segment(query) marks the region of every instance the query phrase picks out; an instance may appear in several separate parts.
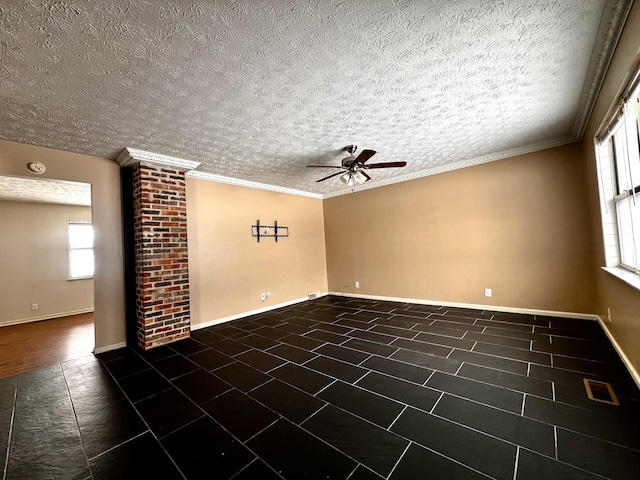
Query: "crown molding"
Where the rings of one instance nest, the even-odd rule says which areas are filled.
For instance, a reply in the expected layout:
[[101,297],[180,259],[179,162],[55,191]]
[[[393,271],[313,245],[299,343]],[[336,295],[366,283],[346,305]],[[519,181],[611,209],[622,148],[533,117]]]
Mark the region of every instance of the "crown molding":
[[377,181],[371,181],[355,187],[351,187],[325,194],[321,194],[245,180],[194,170],[201,163],[169,156],[128,148],[123,150],[116,160],[122,168],[138,162],[145,162],[179,168],[187,171],[185,177],[225,184],[317,199],[325,199],[349,194],[370,189],[381,187],[477,165],[573,143],[580,139],[573,137],[564,137],[554,140],[525,146],[450,164],[444,165],[430,169]]
[[603,83],[615,50],[632,6],[634,0],[624,0],[620,1],[608,0],[605,5],[594,46],[593,52],[587,72],[572,133],[578,140],[582,139]]
[[201,162],[192,161],[179,158],[131,148],[124,148],[115,161],[122,167],[126,167],[141,162],[150,163],[163,166],[167,166],[177,168],[181,170],[189,171],[194,169],[199,166]]
[[195,171],[186,172],[186,177],[191,178],[243,187],[263,190],[292,195],[318,199],[323,199],[323,195],[299,190],[249,181],[199,171]]
[[354,193],[361,191],[417,179],[424,177],[491,162],[547,149],[569,144],[579,140],[573,137],[564,137],[552,141],[533,144],[492,154],[474,158],[459,162],[444,165],[430,169],[390,178],[384,180],[369,182],[363,184],[356,187],[350,187],[346,190],[329,193],[324,195],[324,199]]

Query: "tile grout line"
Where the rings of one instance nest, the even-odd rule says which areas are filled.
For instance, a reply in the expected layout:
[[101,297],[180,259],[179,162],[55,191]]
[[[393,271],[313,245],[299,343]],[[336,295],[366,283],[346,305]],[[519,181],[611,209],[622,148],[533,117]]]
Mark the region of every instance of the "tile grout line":
[[[64,368],[62,367],[62,363],[60,363],[60,369],[62,373],[62,377],[64,381],[66,389],[66,393],[73,412],[73,416],[75,420],[75,426],[79,436],[82,449],[90,475],[91,479],[94,478],[89,459],[84,439],[81,431],[79,423],[75,405],[72,398]],[[16,396],[17,394],[17,387],[16,389]]]
[[408,404],[404,404],[406,405],[404,407],[396,417],[386,429],[388,431],[392,433],[396,433],[395,432],[391,432],[391,429],[396,422],[409,406]]
[[21,374],[17,377],[14,394],[11,417],[9,425],[9,429],[7,441],[7,450],[5,456],[5,461],[2,478],[4,480],[6,480],[9,462],[9,454],[11,450],[11,444],[13,429],[14,420],[16,411],[18,390],[20,382]]
[[[250,441],[257,436],[285,417],[284,417],[279,414],[276,415],[280,415],[276,419],[260,430],[243,442],[240,442],[245,446]],[[260,402],[259,401],[260,405],[264,405]],[[214,417],[214,419],[213,420],[217,422]],[[231,432],[227,432],[232,435]],[[261,458],[259,457],[256,455],[257,458]]]
[[360,464],[361,463],[357,463],[353,470],[352,470],[346,478],[346,480],[352,479],[355,472],[358,468]]
[[122,446],[131,442],[148,433],[150,433],[150,430],[146,430],[118,444],[113,446],[89,459],[91,461],[97,459],[110,452]]
[[[229,480],[233,480],[233,479],[238,477],[241,473],[248,469],[250,466],[259,461],[259,460],[258,456],[241,469],[230,477],[229,476]],[[265,463],[265,464],[268,468],[272,468],[270,466]]]
[[[332,382],[328,384],[314,394],[310,396],[315,397],[317,398],[316,396],[328,388],[332,385],[338,382],[338,381],[339,380],[334,378]],[[290,383],[286,382],[284,382],[288,384]],[[304,392],[307,393],[309,392]],[[331,376],[330,378],[332,378]]]
[[427,378],[423,383],[422,385],[425,386],[427,386],[427,384],[432,377],[433,377],[436,372],[436,370],[432,370],[432,371]]
[[[272,377],[254,387],[244,392],[231,384],[232,388],[236,388],[237,389],[243,393],[248,395],[251,392],[274,381],[277,378]],[[187,394],[187,398],[191,399]]]
[[558,460],[559,460],[558,455],[558,445],[557,430],[557,426],[555,425],[553,426],[554,434],[554,441],[555,455],[555,459]]
[[311,414],[306,418],[300,422],[299,421],[298,426],[302,428],[302,426],[304,423],[312,418],[331,403],[327,402],[323,405],[317,410]]
[[518,467],[520,451],[520,446],[518,446],[516,452],[515,463],[514,467],[513,480],[516,480],[517,478]]
[[412,443],[410,439],[407,446],[405,449],[398,459],[396,463],[393,467],[389,473],[386,478],[390,479],[398,465],[408,450]]
[[433,406],[429,412],[431,414],[433,414],[434,411],[441,399],[444,397],[445,393],[443,391],[436,401]]
[[291,362],[285,362],[272,368],[264,372],[265,374],[269,374],[280,367],[285,365]]
[[[366,376],[370,373],[374,371],[370,369],[368,369],[368,371],[361,375],[358,379],[354,381],[351,385],[355,385],[354,386]],[[344,382],[347,383],[348,385],[348,382]]]
[[355,365],[359,367],[368,360],[373,357],[373,354],[367,354],[369,355],[368,357],[357,364]]
[[521,414],[520,415],[524,417],[525,405],[526,398],[527,394],[525,392],[523,395],[521,410]]

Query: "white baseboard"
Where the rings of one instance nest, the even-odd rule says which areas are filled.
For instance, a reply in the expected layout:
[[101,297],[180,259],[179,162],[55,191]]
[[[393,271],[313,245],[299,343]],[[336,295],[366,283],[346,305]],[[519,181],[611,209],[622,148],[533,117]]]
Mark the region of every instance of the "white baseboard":
[[102,347],[95,347],[93,353],[97,355],[98,354],[104,353],[109,351],[118,349],[123,348],[127,346],[127,342],[121,342],[119,343]]
[[63,312],[32,317],[14,320],[0,321],[0,327],[7,326],[15,325],[39,321],[82,314],[94,312],[94,308],[89,308],[87,309],[83,309],[72,311]]
[[399,297],[392,297],[349,293],[333,292],[329,292],[330,295],[343,296],[368,299],[429,305],[454,307],[496,311],[498,312],[528,314],[568,318],[581,319],[594,321],[598,321],[599,317],[594,314],[554,311],[511,307],[507,307],[492,305],[472,304],[455,302],[448,302],[435,300],[415,299]]
[[607,324],[602,318],[603,317],[598,316],[598,321],[603,329],[605,333],[614,347],[620,358],[629,372],[634,381],[640,390],[640,375],[628,358],[624,352],[621,347],[608,329]]
[[[238,319],[262,313],[310,300],[309,297],[303,297],[267,307],[220,318],[197,324],[191,324],[191,330],[193,331]],[[329,292],[318,292],[321,294],[317,298],[325,296],[329,294]]]

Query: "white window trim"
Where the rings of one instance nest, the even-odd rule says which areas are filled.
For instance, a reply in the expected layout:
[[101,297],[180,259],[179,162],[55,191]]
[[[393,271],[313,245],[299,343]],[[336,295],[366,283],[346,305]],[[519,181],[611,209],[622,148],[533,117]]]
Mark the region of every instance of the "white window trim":
[[640,276],[624,268],[620,267],[602,267],[602,269],[637,290],[640,291]]

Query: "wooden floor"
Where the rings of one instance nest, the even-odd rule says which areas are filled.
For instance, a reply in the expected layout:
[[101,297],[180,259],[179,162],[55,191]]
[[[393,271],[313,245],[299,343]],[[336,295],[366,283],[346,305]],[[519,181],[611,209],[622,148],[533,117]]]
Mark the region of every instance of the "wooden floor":
[[0,327],[0,379],[58,363],[92,353],[94,346],[94,313],[83,314],[11,326]]

